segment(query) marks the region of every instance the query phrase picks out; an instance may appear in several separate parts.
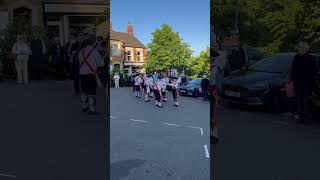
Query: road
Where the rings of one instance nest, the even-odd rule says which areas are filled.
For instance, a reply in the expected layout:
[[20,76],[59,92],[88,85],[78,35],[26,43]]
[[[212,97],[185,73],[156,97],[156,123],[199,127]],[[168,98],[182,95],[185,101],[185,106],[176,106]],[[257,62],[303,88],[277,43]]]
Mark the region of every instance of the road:
[[320,180],[319,170],[320,156],[320,126],[319,122],[313,121],[309,121],[304,125],[298,124],[288,116],[283,114],[271,114],[257,109],[235,106],[230,106],[223,108],[219,108],[217,112],[217,119],[221,141],[212,148],[215,157],[212,162],[213,168],[212,180],[232,180],[236,179],[257,180]]
[[[164,108],[160,109],[154,105],[154,99],[150,102],[146,103],[143,98],[139,99],[134,96],[131,88],[125,88],[115,89],[111,88],[111,107],[110,111],[111,117],[110,129],[111,147],[111,180],[210,180],[210,163],[209,124],[209,102],[205,102],[192,97],[179,97],[181,107],[174,107],[171,101],[164,104]],[[173,99],[170,95],[169,100]]]
[[97,104],[102,115],[98,116],[89,116],[80,112],[79,97],[72,96],[72,82],[68,81],[33,81],[28,85],[18,85],[13,82],[2,82],[0,85],[0,112],[1,116],[0,121],[0,140],[1,144],[0,153],[0,180],[8,180],[15,179],[50,180],[75,179],[80,180],[107,179],[108,170],[106,163],[109,159],[109,154],[108,149],[109,139],[107,134],[109,124],[107,112],[106,100],[101,90],[99,93]]

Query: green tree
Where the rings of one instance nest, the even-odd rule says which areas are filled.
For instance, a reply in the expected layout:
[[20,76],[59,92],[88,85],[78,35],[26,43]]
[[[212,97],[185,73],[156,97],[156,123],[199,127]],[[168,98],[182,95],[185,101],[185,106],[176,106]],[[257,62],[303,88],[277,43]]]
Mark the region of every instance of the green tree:
[[180,72],[186,68],[187,68],[187,61],[191,58],[192,52],[190,49],[189,45],[182,40],[177,32],[173,32],[172,28],[169,25],[165,24],[160,28],[155,30],[152,34],[153,37],[151,41],[148,45],[149,50],[147,54],[147,61],[144,67],[149,71],[165,72],[171,67],[177,68]]
[[205,50],[200,52],[200,55],[197,57],[193,57],[187,64],[188,67],[186,72],[194,78],[199,78],[205,75],[209,76],[210,74],[210,49],[209,47]]
[[[240,31],[240,40],[252,46],[258,47],[266,53],[274,53],[284,51],[292,51],[294,46],[299,40],[304,40],[310,43],[314,48],[314,50],[320,50],[320,2],[312,0],[240,0],[240,19],[239,23]],[[214,0],[211,7],[213,12],[212,23],[215,23],[216,28],[219,35],[228,36],[234,25],[235,12],[236,6],[236,0]]]

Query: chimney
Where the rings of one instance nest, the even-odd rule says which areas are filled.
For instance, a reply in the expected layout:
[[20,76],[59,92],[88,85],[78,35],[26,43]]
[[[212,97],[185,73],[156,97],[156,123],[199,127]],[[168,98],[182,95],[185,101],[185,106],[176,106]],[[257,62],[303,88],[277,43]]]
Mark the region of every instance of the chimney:
[[128,29],[127,30],[129,35],[133,35],[133,27],[129,21],[128,25]]
[[110,28],[110,32],[112,32],[112,21],[110,21],[110,26],[109,24]]

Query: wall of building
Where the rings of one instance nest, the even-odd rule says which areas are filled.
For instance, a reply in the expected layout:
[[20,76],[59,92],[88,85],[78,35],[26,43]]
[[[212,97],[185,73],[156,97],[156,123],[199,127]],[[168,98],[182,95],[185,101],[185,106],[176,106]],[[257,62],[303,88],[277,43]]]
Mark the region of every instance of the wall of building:
[[5,28],[8,23],[8,12],[6,11],[0,11],[0,30],[4,28]]

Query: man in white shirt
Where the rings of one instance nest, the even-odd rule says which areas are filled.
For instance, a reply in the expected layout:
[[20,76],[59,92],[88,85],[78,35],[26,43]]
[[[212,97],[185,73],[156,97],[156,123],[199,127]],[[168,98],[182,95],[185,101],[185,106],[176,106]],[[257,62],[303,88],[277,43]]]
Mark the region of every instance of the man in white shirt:
[[140,92],[141,88],[140,87],[142,82],[142,78],[141,74],[137,76],[136,76],[134,80],[135,82],[134,86],[135,84],[135,93],[136,97],[140,98]]
[[174,79],[172,83],[170,83],[171,88],[172,86],[172,91],[174,104],[176,106],[180,105],[179,104],[177,99],[178,97],[178,87],[179,83],[178,85],[178,80]]
[[120,77],[117,72],[114,76],[115,86],[115,88],[119,88],[119,83]]
[[17,76],[17,82],[20,84],[24,82],[26,85],[28,82],[28,65],[29,55],[31,55],[31,50],[27,43],[26,44],[25,39],[22,35],[18,35],[17,37],[17,41],[12,48],[12,53],[16,54],[15,64]]
[[165,77],[161,77],[159,81],[160,81],[161,85],[162,98],[164,99],[161,99],[165,102],[167,102],[166,93],[166,88],[167,84],[165,79],[163,78]]
[[103,59],[96,49],[94,48],[95,40],[94,38],[89,38],[91,39],[87,39],[84,43],[85,46],[80,51],[78,55],[79,57],[80,70],[79,71],[80,76],[81,88],[82,93],[81,96],[82,112],[87,112],[89,109],[89,114],[93,114],[91,115],[97,114],[95,106],[96,102],[96,91],[98,84],[99,79],[98,78],[97,68],[99,67],[103,67],[104,65],[104,61]]

